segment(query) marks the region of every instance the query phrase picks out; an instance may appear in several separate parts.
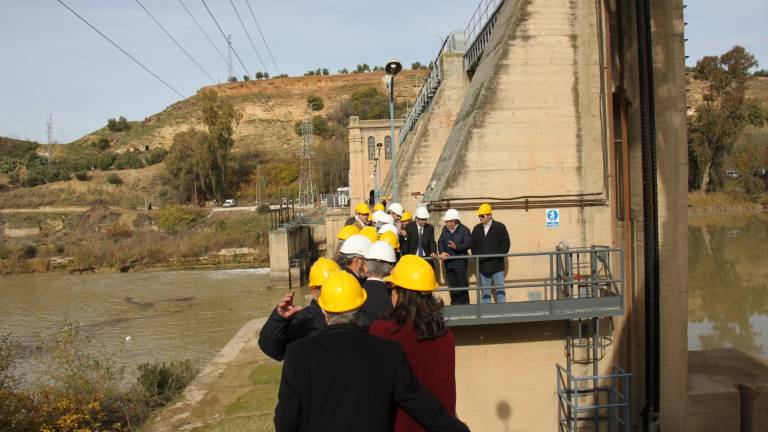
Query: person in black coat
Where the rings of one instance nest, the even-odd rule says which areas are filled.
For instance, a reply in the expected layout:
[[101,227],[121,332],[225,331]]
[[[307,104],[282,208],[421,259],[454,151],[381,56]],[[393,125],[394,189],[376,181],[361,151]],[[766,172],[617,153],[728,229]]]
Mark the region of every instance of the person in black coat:
[[390,273],[397,259],[395,249],[385,241],[380,240],[374,243],[365,255],[367,263],[367,280],[362,284],[367,293],[367,300],[365,304],[364,309],[368,322],[372,324],[375,321],[381,319],[382,315],[392,311],[393,307],[390,293],[391,288],[383,279],[391,274]]
[[313,337],[300,340],[288,346],[282,373],[275,416],[275,431],[280,432],[311,431],[344,431],[391,432],[394,427],[396,408],[400,406],[428,431],[469,431],[461,421],[447,414],[441,403],[420,385],[410,369],[406,356],[398,342],[371,335],[358,325],[366,298],[365,292],[353,277],[345,272],[334,272],[322,287],[318,303],[326,314],[328,326]]
[[[460,223],[460,216],[458,211],[454,209],[448,209],[444,216],[445,225],[442,230],[438,243],[438,249],[441,259],[445,260],[446,277],[449,287],[453,288],[460,287],[465,287],[469,286],[467,274],[468,262],[466,259],[452,259],[446,260],[446,258],[454,256],[467,256],[471,245],[471,234],[468,228]],[[467,290],[450,290],[451,305],[465,304],[469,304],[469,295]]]
[[258,342],[259,346],[266,355],[278,361],[283,360],[288,345],[295,341],[315,334],[326,326],[325,318],[316,300],[319,295],[319,290],[322,284],[332,271],[340,271],[338,264],[331,260],[321,257],[311,266],[309,274],[309,283],[310,293],[313,297],[309,306],[303,308],[293,304],[295,292],[291,291],[282,298],[261,329]]
[[[510,247],[510,239],[505,225],[492,218],[492,207],[488,204],[482,204],[477,211],[480,222],[472,230],[472,243],[471,247],[473,255],[508,254]],[[505,259],[499,256],[498,258],[484,258],[479,260],[480,285],[482,286],[482,294],[481,303],[490,303],[493,290],[496,303],[505,303],[504,281]]]

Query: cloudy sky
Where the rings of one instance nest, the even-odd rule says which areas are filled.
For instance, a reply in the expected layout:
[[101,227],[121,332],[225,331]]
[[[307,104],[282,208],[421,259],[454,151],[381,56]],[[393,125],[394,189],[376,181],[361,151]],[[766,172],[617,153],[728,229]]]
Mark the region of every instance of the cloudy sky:
[[[53,115],[55,140],[69,142],[104,125],[107,118],[121,115],[135,121],[160,111],[181,97],[134,63],[55,0],[2,0],[0,19],[0,135],[47,141],[45,117]],[[463,29],[480,0],[320,0],[205,0],[224,32],[232,35],[234,48],[252,75],[256,70],[300,75],[311,68],[326,67],[333,72],[345,67],[351,70],[357,63],[380,64],[395,56],[407,65],[416,60],[426,63],[437,53],[442,37],[452,30]],[[186,98],[203,86],[226,78],[227,65],[185,9],[198,21],[218,49],[226,57],[226,43],[201,0],[62,0]],[[768,17],[767,0],[731,0],[726,9],[720,0],[689,0],[686,12],[689,64],[704,55],[721,53],[741,43],[768,69],[768,37],[764,30]],[[139,2],[158,20],[201,67],[202,71],[175,45],[142,8]],[[234,11],[238,11],[265,65],[261,63]],[[255,15],[275,61],[271,59],[253,19]],[[241,77],[245,72],[234,57],[236,73]]]

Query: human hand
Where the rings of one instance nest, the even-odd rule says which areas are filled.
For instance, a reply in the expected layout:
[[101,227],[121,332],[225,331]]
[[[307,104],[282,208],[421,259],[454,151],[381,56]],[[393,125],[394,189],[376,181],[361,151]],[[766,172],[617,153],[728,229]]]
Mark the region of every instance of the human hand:
[[442,259],[445,259],[449,257],[449,254],[446,252],[442,252],[440,255],[441,260]]
[[448,247],[455,250],[457,248],[456,244],[452,241],[448,241]]
[[302,307],[294,305],[293,302],[295,291],[291,291],[282,298],[276,308],[277,314],[286,319],[292,317],[296,313],[302,309]]

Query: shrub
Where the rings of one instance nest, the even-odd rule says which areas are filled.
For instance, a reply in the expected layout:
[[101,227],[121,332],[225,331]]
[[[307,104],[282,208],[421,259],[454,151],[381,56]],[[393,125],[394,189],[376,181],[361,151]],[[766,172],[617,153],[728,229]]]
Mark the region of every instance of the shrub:
[[119,175],[115,173],[112,173],[107,176],[107,182],[113,185],[119,185],[123,184],[123,180],[122,179]]
[[270,206],[266,203],[261,203],[257,208],[257,213],[260,214],[265,214],[269,213],[270,209]]
[[320,111],[324,108],[324,104],[323,100],[319,96],[311,95],[307,98],[307,103],[312,111]]
[[130,125],[125,117],[121,116],[117,120],[113,118],[108,119],[107,126],[108,130],[115,132],[121,132],[126,131],[130,129]]
[[138,154],[134,152],[125,152],[120,154],[119,154],[113,164],[114,168],[120,170],[127,169],[125,168],[133,169],[144,168],[144,163]]
[[161,162],[164,160],[168,153],[166,149],[161,147],[157,147],[149,152],[149,153],[144,160],[147,165],[153,165]]
[[111,169],[113,164],[118,156],[114,153],[110,152],[106,152],[99,156],[96,161],[97,166],[100,170],[105,171]]
[[80,181],[85,181],[89,180],[89,176],[88,176],[87,172],[83,171],[77,171],[79,172],[75,172],[75,178]]
[[195,219],[194,215],[187,212],[177,207],[169,207],[161,210],[159,216],[158,225],[159,229],[171,233],[175,233],[179,231],[188,229],[191,226]]
[[107,149],[110,145],[110,141],[107,137],[102,137],[97,140],[98,141],[94,141],[90,144],[94,147],[100,149],[98,150],[103,150]]
[[193,380],[197,373],[190,360],[166,363],[146,363],[142,364],[137,367],[139,374],[137,381],[138,384],[148,397],[149,404],[155,408],[165,405],[172,400],[183,391],[186,386]]

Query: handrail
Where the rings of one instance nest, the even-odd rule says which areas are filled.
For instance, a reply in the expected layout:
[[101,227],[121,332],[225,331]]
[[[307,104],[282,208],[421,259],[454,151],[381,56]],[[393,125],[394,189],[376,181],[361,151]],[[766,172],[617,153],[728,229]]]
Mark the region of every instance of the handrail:
[[411,109],[408,113],[401,128],[398,144],[402,145],[414,127],[420,115],[424,112],[431,102],[432,98],[442,82],[443,76],[442,68],[440,60],[443,53],[462,52],[464,51],[462,44],[456,39],[464,35],[460,32],[451,32],[443,41],[436,57],[432,62],[432,67],[423,84],[417,96]]
[[467,37],[467,46],[470,47],[487,23],[493,16],[498,8],[505,0],[481,0],[470,19],[465,29],[465,33]]
[[[448,322],[480,324],[489,318],[497,322],[532,321],[531,317],[538,317],[543,320],[580,318],[623,314],[625,301],[624,294],[624,251],[601,245],[581,248],[566,248],[550,251],[454,256],[443,258],[425,257],[429,261],[435,261],[441,264],[454,260],[465,260],[473,263],[476,280],[474,286],[449,287],[440,285],[437,292],[474,291],[476,304],[447,305],[444,312]],[[508,260],[542,257],[541,275],[522,280],[506,280],[502,285],[480,286],[480,261],[489,258],[503,258]],[[507,299],[505,304],[482,303],[481,294],[482,289],[533,289],[543,289],[543,299],[537,300],[516,301]],[[621,269],[619,276],[615,276],[610,267]]]

